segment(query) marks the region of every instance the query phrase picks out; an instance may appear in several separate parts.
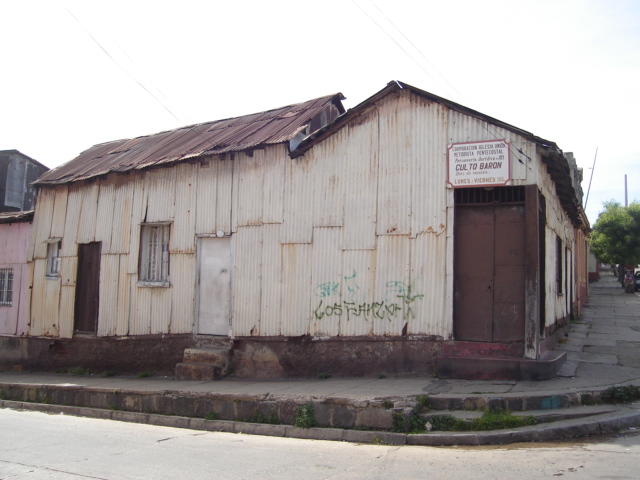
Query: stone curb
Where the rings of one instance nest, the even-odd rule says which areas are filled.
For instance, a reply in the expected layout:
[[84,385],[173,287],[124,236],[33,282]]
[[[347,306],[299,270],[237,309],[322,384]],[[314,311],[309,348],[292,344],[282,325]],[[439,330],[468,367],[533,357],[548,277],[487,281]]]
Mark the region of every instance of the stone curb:
[[34,411],[52,414],[59,414],[187,429],[279,437],[393,445],[438,446],[454,446],[495,445],[525,442],[544,442],[617,432],[623,430],[640,426],[640,411],[611,413],[580,419],[574,419],[509,430],[501,430],[481,432],[439,432],[420,434],[411,434],[331,428],[314,428],[304,429],[288,425],[277,425],[237,422],[222,420],[208,420],[197,418],[101,409],[97,408],[44,404],[6,400],[0,400],[0,408]]

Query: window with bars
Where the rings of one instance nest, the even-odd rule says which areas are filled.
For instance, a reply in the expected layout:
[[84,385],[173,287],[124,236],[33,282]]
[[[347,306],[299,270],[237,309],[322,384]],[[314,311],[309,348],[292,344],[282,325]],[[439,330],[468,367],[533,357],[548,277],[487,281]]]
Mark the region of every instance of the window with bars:
[[13,288],[13,268],[0,268],[0,306],[12,306]]
[[141,227],[141,235],[139,269],[138,281],[144,284],[152,286],[169,286],[169,244],[170,224],[143,224]]

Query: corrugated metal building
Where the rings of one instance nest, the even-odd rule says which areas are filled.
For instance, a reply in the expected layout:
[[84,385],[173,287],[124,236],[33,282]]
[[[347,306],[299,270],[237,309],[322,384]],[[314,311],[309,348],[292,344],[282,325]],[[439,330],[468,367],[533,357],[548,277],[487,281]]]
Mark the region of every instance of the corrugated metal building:
[[8,212],[0,213],[0,335],[20,336],[26,334],[29,315],[29,284],[30,276],[29,265],[26,259],[26,249],[32,229],[33,211],[25,212]]
[[315,375],[323,371],[337,375],[438,373],[443,376],[478,377],[479,357],[495,365],[492,375],[531,378],[553,375],[563,357],[546,352],[571,316],[577,298],[574,265],[580,254],[575,231],[588,227],[573,185],[569,164],[557,146],[525,131],[398,81],[345,113],[338,94],[253,115],[187,127],[154,135],[97,145],[37,180],[39,193],[29,258],[33,265],[31,316],[27,336],[56,338],[50,360],[104,368],[164,368],[179,361],[185,348],[212,344],[223,338],[236,375],[257,377]]

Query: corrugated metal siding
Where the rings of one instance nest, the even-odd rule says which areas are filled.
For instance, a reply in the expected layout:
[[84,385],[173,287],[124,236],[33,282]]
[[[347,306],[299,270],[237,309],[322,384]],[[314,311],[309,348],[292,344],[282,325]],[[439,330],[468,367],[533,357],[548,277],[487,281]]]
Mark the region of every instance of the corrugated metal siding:
[[[313,316],[310,334],[317,336],[338,336],[340,332],[340,323],[342,315],[338,315],[342,309],[341,301],[342,261],[341,238],[342,232],[340,227],[323,227],[314,229],[314,237],[311,279],[311,286],[313,290],[312,303]],[[337,304],[340,308],[335,308]]]
[[55,199],[54,206],[51,229],[51,237],[59,238],[63,237],[66,218],[67,206],[68,190],[68,186],[62,186],[55,189]]
[[160,168],[162,169],[152,170],[145,173],[145,191],[147,195],[146,216],[146,222],[148,223],[169,221],[174,219],[175,211],[176,187],[176,168]]
[[99,192],[99,185],[97,182],[86,186],[82,191],[82,196],[80,214],[78,225],[77,244],[88,243],[95,241],[96,226],[97,220],[97,207]]
[[411,291],[407,291],[403,299],[407,307],[411,309],[412,314],[408,314],[408,334],[417,334],[440,335],[446,338],[450,330],[451,317],[445,317],[445,305],[447,282],[445,274],[446,252],[446,234],[425,233],[411,240],[411,264],[410,283]]
[[99,194],[97,198],[97,219],[95,237],[96,241],[102,242],[101,249],[102,254],[108,254],[112,253],[111,241],[112,237],[114,216],[119,214],[115,209],[115,191],[116,193],[115,179],[111,177],[100,182],[99,189]]
[[[311,285],[311,257],[312,247],[308,244],[284,244],[282,248],[282,274],[283,284],[281,306],[282,304],[282,324],[281,331],[282,335],[298,336],[308,334],[312,314],[311,307],[312,290]],[[237,252],[241,251],[238,246]]]
[[[261,308],[260,331],[261,335],[280,335],[281,331],[282,311],[281,303],[282,281],[282,265],[280,235],[280,224],[272,224],[262,226],[263,235],[262,254],[262,269]],[[241,257],[243,251],[239,250]]]
[[176,167],[176,186],[175,209],[176,213],[171,234],[171,253],[186,253],[195,254],[195,229],[197,182],[197,177],[198,165],[186,164],[181,164]]
[[138,264],[141,233],[140,232],[140,225],[144,222],[146,207],[147,195],[142,182],[139,182],[133,190],[133,198],[131,214],[131,232],[129,240],[128,273],[133,274],[137,274],[139,266]]
[[132,207],[134,195],[133,191],[139,183],[126,176],[116,176],[115,196],[114,205],[114,215],[112,224],[113,232],[112,230],[111,253],[125,254],[129,253],[131,239]]
[[344,206],[343,249],[373,249],[376,245],[377,204],[378,148],[379,135],[378,128],[378,115],[377,110],[373,109],[360,116],[355,123],[349,125],[341,144],[336,151],[344,150],[344,169],[345,181]]
[[262,253],[263,249],[262,228],[255,226],[249,227],[239,227],[235,237],[235,247],[237,252],[243,252],[235,257],[235,265],[233,281],[234,289],[234,334],[239,335],[260,335],[261,299],[262,265]]
[[373,322],[370,318],[359,313],[359,306],[365,304],[371,304],[375,301],[376,254],[375,250],[345,250],[342,255],[343,259],[341,288],[342,310],[340,317],[340,336],[351,336],[370,335],[373,331]]
[[284,219],[281,232],[281,240],[282,244],[297,243],[312,243],[313,192],[313,176],[317,163],[312,156],[305,156],[287,162],[284,199]]
[[315,166],[313,176],[314,185],[313,214],[313,226],[341,227],[343,225],[345,178],[344,174],[345,164],[347,160],[339,147],[344,142],[345,131],[338,131],[331,140],[320,144],[317,149],[312,150],[308,153],[308,157],[314,156],[323,160],[318,162],[312,162]]
[[80,219],[80,215],[82,207],[83,195],[82,185],[70,185],[68,192],[66,217],[65,219],[64,236],[61,247],[61,256],[65,257],[77,255],[77,238],[78,226]]
[[54,209],[55,195],[54,191],[50,189],[41,189],[40,193],[37,200],[37,207],[34,214],[34,234],[35,238],[34,247],[34,258],[46,258],[47,254],[47,240],[50,238],[52,218]]
[[414,161],[412,178],[411,199],[411,236],[415,237],[423,232],[440,234],[446,229],[446,191],[445,186],[447,179],[447,113],[444,106],[412,95],[411,102],[413,119],[412,123],[413,129],[411,135],[412,140],[411,148]]
[[120,255],[102,254],[100,267],[99,304],[99,311],[97,336],[112,336],[116,333],[117,316],[119,300],[120,259]]
[[170,272],[172,301],[171,312],[171,319],[170,332],[173,334],[181,334],[192,333],[194,329],[195,276],[196,268],[196,257],[192,254],[173,254],[171,258]]
[[244,153],[238,154],[236,158],[237,172],[239,176],[238,183],[238,218],[237,223],[238,227],[245,226],[262,224],[264,176],[264,150],[255,150],[252,156]]
[[72,257],[61,257],[60,269],[60,273],[61,285],[66,286],[75,286],[76,282],[77,274],[77,255]]
[[206,234],[215,233],[216,229],[216,222],[218,169],[221,162],[219,158],[213,158],[198,165],[195,171],[196,176],[194,180],[197,184],[195,227],[195,233],[200,234]]
[[410,148],[413,128],[409,92],[398,97],[394,95],[382,102],[379,106],[380,141],[379,146],[378,211],[377,235],[411,235],[411,192],[413,173],[413,153]]
[[42,335],[45,329],[45,318],[44,320],[45,310],[45,291],[46,259],[34,259],[32,263],[33,267],[32,298],[32,307],[30,324],[28,330],[29,335],[36,336]]
[[75,294],[75,286],[63,286],[60,287],[59,322],[60,326],[59,335],[63,338],[72,338],[73,334],[74,322]]
[[41,335],[52,336],[59,336],[59,303],[61,286],[59,280],[44,280],[44,290],[43,315],[41,326],[42,328]]
[[411,294],[411,281],[409,273],[410,259],[410,241],[408,236],[384,235],[379,237],[376,253],[376,272],[374,301],[384,306],[378,310],[379,314],[375,315],[375,308],[370,317],[373,321],[374,326],[373,333],[377,335],[400,334],[405,326],[412,320],[411,312],[403,299]]
[[285,173],[287,164],[290,160],[287,154],[286,147],[278,145],[272,148],[265,149],[265,160],[263,202],[263,223],[267,224],[283,222],[284,201],[284,185]]
[[146,288],[151,291],[151,314],[151,334],[166,334],[170,333],[170,326],[172,311],[171,305],[172,295],[172,289],[168,288]]
[[152,292],[159,288],[145,288],[137,287],[137,278],[132,277],[132,287],[131,294],[132,316],[130,320],[130,335],[144,335],[152,333],[153,329],[152,324]]
[[235,185],[234,178],[234,162],[229,156],[225,156],[225,158],[220,160],[217,166],[217,187],[215,227],[211,232],[196,232],[199,233],[213,233],[219,230],[223,231],[227,235],[232,234],[232,217],[233,209],[238,203],[233,204],[234,197],[234,193],[233,189]]
[[131,281],[130,276],[127,272],[127,264],[128,260],[126,255],[120,255],[119,262],[118,295],[118,304],[116,305],[115,316],[115,335],[123,336],[129,334],[129,327],[130,297]]

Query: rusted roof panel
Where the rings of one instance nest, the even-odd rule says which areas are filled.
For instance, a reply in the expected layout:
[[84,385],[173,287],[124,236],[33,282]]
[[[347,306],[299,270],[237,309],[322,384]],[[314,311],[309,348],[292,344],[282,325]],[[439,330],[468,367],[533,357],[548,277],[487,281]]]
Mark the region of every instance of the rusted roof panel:
[[73,160],[41,176],[34,184],[40,186],[62,184],[92,178],[114,172],[127,172],[204,156],[245,150],[289,141],[313,118],[320,114],[330,104],[336,104],[341,113],[345,111],[340,102],[344,97],[340,94],[335,94],[292,105],[254,114],[184,127],[147,136],[119,140],[96,145],[83,152]]

